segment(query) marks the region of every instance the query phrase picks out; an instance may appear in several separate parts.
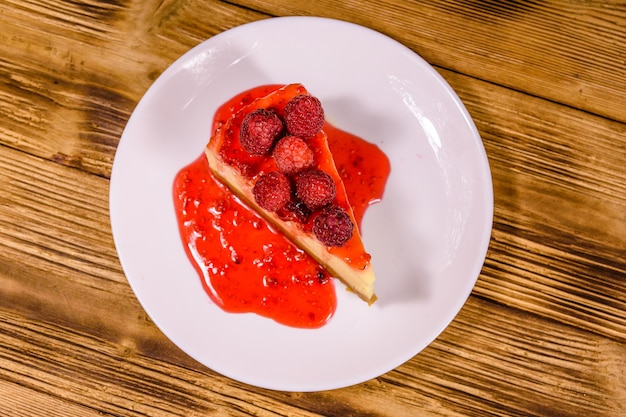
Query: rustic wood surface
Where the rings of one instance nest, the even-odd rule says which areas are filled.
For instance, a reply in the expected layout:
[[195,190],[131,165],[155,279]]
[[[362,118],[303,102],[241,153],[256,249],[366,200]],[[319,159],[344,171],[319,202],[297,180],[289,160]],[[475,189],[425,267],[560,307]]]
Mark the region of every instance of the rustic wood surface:
[[[248,1],[180,0],[0,0],[0,341],[0,416],[417,416],[626,416],[626,3],[618,1],[443,0],[424,2],[392,0]],[[189,359],[158,330],[136,300],[121,269],[111,236],[108,208],[108,185],[116,146],[131,112],[149,86],[180,54],[215,34],[247,22],[284,15],[317,15],[351,21],[377,30],[405,44],[430,62],[460,95],[480,131],[492,169],[495,198],[494,229],[485,265],[470,299],[452,324],[425,350],[395,370],[363,384],[327,392],[291,393],[259,389],[226,378]]]

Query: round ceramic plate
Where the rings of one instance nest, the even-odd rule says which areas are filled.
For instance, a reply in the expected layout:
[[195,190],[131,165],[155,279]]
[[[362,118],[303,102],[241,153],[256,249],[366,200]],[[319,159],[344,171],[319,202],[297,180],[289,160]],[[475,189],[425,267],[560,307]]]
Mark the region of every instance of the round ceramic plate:
[[[164,72],[143,97],[126,126],[115,157],[110,188],[110,215],[115,242],[126,276],[143,307],[166,336],[197,361],[226,376],[255,386],[288,391],[314,391],[338,388],[366,381],[394,369],[421,351],[452,321],[470,294],[484,262],[492,227],[493,200],[490,170],[482,143],[470,116],[452,89],[432,67],[410,50],[380,33],[349,23],[322,18],[290,17],[270,19],[247,24],[217,35],[189,51]],[[391,160],[391,172],[383,200],[367,210],[361,232],[377,273],[376,290],[378,301],[370,307],[337,282],[338,306],[335,316],[323,328],[312,330],[290,328],[252,314],[227,314],[211,302],[185,253],[178,231],[172,196],[173,181],[178,171],[201,155],[208,140],[213,115],[218,106],[242,90],[264,84],[300,82],[323,103],[329,122],[378,145]]]

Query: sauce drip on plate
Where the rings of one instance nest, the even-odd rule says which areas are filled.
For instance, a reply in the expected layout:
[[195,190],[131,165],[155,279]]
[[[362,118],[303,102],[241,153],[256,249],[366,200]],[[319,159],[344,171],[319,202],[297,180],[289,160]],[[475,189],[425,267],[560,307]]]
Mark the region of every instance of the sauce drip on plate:
[[[174,182],[174,199],[179,227],[186,252],[202,280],[203,286],[212,300],[225,311],[236,313],[251,312],[270,318],[284,325],[301,328],[318,328],[327,323],[336,310],[336,295],[333,281],[327,272],[312,258],[270,227],[265,221],[252,211],[214,177],[204,154],[179,172]],[[388,159],[378,147],[326,123],[324,127],[337,168],[342,177],[359,226],[367,206],[381,200],[390,168]],[[235,96],[220,107],[214,117],[213,130],[254,99],[268,94],[280,86],[273,85],[257,87]]]

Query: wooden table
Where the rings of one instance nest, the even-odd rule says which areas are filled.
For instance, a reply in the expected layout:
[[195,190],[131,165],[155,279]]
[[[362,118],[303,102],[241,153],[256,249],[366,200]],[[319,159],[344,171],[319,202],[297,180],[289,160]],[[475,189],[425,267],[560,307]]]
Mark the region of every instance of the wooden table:
[[[615,1],[454,1],[346,0],[342,1],[88,0],[0,0],[0,329],[0,416],[143,416],[147,415],[312,416],[520,415],[539,416],[626,416],[626,26],[626,3]],[[159,331],[140,306],[121,269],[111,234],[108,206],[109,180],[115,151],[128,118],[146,90],[169,65],[190,48],[220,32],[251,21],[286,15],[315,15],[351,21],[379,31],[408,46],[434,66],[456,91],[473,117],[484,142],[493,175],[495,210],[492,237],[486,260],[473,293],[455,320],[430,346],[395,370],[359,385],[326,392],[293,393],[264,390],[230,380],[191,360]]]

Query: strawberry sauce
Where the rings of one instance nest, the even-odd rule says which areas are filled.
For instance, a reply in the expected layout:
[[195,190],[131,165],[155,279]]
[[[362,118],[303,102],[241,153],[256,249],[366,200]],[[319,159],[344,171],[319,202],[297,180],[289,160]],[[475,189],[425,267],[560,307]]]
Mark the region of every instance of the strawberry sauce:
[[[179,227],[186,252],[212,301],[225,311],[241,313],[252,312],[289,326],[301,328],[319,328],[329,321],[336,309],[336,295],[333,281],[327,272],[314,260],[273,229],[261,218],[244,204],[214,177],[204,154],[178,173],[174,183],[174,201]],[[339,172],[344,182],[359,225],[367,206],[381,200],[390,168],[389,161],[378,147],[326,123],[324,127]],[[280,86],[270,85],[257,87],[235,96],[220,107],[214,116],[213,131],[241,108],[257,98],[268,94]]]

